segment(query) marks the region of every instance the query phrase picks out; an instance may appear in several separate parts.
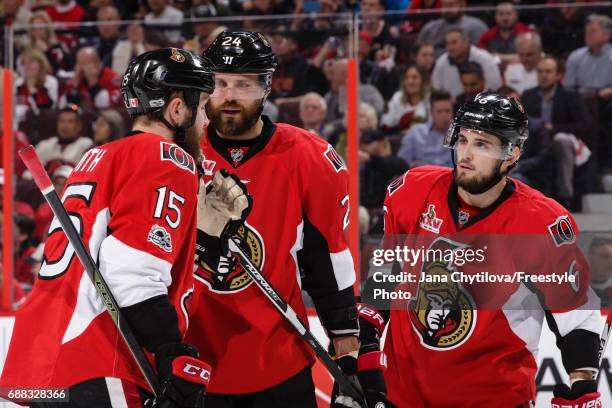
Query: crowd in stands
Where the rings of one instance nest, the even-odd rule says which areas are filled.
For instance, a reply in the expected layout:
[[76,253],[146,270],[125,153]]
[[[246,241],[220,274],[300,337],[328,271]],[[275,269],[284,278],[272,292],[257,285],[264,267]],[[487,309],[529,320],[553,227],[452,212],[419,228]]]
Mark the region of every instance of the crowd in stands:
[[[80,156],[89,148],[123,137],[130,124],[120,93],[121,77],[131,59],[145,51],[174,45],[200,53],[225,29],[258,30],[266,35],[280,61],[264,111],[272,120],[298,125],[329,141],[346,158],[348,58],[358,59],[359,102],[360,226],[362,234],[382,232],[381,208],[388,182],[412,167],[432,164],[452,167],[451,152],[441,144],[457,108],[483,90],[490,90],[520,99],[529,117],[530,136],[519,163],[511,175],[553,197],[572,210],[580,211],[581,195],[601,189],[600,175],[612,172],[612,20],[608,9],[551,0],[490,2],[458,0],[91,0],[4,0],[0,11],[4,24],[13,27],[12,61],[5,61],[15,72],[15,148],[34,143],[59,192]],[[27,292],[42,257],[41,246],[52,215],[22,164],[16,162],[15,277]],[[358,13],[358,26],[352,30],[353,13]],[[608,240],[598,246],[609,249]]]

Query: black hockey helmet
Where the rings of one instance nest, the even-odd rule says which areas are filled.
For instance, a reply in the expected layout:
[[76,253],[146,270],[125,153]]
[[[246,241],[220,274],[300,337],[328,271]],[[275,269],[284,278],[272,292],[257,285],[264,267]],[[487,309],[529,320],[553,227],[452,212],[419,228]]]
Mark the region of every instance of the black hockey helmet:
[[[182,91],[186,102],[190,106],[197,108],[200,92],[211,94],[214,90],[214,76],[205,60],[185,50],[176,48],[164,48],[157,50],[146,52],[138,56],[131,61],[123,77],[121,90],[125,105],[129,114],[133,117],[151,112],[161,112],[173,91]],[[195,121],[195,115],[191,116]]]
[[491,92],[486,91],[478,94],[471,100],[465,103],[457,112],[445,138],[444,145],[448,147],[453,148],[458,138],[460,128],[479,130],[495,135],[502,141],[503,151],[502,158],[509,157],[513,147],[517,146],[522,149],[524,143],[528,136],[528,120],[523,107],[516,99],[499,95]]
[[276,69],[278,63],[275,55],[269,42],[264,35],[258,32],[236,31],[224,31],[216,37],[216,38],[204,52],[202,56],[212,64],[214,72],[225,73],[261,74],[263,79],[266,90],[268,93],[271,87],[272,75]]

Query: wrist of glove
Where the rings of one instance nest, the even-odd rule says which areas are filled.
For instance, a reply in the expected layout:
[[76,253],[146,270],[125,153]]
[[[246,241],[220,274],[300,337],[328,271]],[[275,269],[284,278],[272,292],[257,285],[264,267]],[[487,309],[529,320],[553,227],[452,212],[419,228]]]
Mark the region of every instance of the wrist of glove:
[[206,188],[201,188],[198,197],[198,210],[197,229],[211,236],[218,237],[225,241],[238,230],[250,212],[252,204],[252,198],[248,193],[245,184],[241,182],[238,176],[234,174],[230,174],[227,170],[221,168],[214,176],[212,180]]
[[169,343],[159,347],[155,354],[155,357],[162,393],[159,397],[157,406],[161,408],[204,408],[204,403],[205,390],[210,380],[211,368],[208,364],[198,359],[199,353],[195,347],[184,343]]
[[580,380],[573,383],[571,387],[569,387],[565,384],[559,384],[554,387],[553,394],[554,396],[551,402],[552,408],[579,407],[583,407],[602,408],[601,395],[597,390],[597,384],[595,380]]

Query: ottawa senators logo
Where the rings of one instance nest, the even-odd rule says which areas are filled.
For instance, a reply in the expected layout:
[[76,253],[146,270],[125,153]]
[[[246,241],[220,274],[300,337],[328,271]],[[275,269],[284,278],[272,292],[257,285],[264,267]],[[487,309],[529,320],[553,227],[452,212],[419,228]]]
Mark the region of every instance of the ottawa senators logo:
[[343,170],[348,170],[345,163],[341,156],[339,156],[335,149],[329,144],[328,147],[324,154],[324,156],[327,160],[330,163],[337,173]]
[[404,185],[405,179],[408,172],[407,171],[404,175],[396,177],[388,186],[387,188],[389,196],[392,196],[394,192],[398,190],[400,187]]
[[[411,300],[409,306],[409,315],[414,329],[418,334],[423,345],[428,348],[436,350],[448,350],[459,346],[469,338],[475,326],[477,313],[473,299],[458,283],[452,282],[451,275],[454,270],[452,263],[437,259],[423,264],[422,273],[416,297]],[[465,248],[465,245],[453,242],[443,238],[438,238],[428,247],[435,250],[440,249],[444,250]]]
[[169,143],[165,142],[161,142],[161,161],[170,161],[176,165],[181,168],[189,171],[195,175],[195,162],[193,158],[181,148],[174,144]]
[[559,247],[563,245],[571,245],[575,243],[576,239],[576,235],[569,217],[569,215],[564,215],[557,218],[555,222],[547,226],[550,234],[556,247]]
[[[200,262],[200,267],[195,274],[195,278],[202,282],[212,291],[217,293],[226,294],[243,290],[252,283],[252,279],[240,263],[237,256],[232,255],[231,257],[221,257],[216,271],[204,262]],[[251,226],[246,221],[232,238],[239,241],[241,247],[246,253],[258,269],[261,271],[265,260],[265,250],[263,241],[260,234]]]
[[181,63],[185,61],[185,56],[176,48],[171,48],[171,54],[170,59],[171,59],[177,62]]

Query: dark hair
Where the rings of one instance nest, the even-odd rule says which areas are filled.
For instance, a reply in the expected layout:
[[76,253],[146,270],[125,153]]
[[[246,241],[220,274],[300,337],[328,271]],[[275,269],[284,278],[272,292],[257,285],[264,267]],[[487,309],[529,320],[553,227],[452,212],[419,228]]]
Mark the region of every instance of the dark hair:
[[455,32],[460,34],[463,38],[469,41],[469,38],[466,32],[462,28],[458,27],[451,27],[446,30],[444,34],[444,39],[450,33],[451,33]]
[[459,67],[459,71],[460,75],[472,74],[477,76],[480,80],[484,80],[484,75],[483,70],[481,65],[475,62],[468,62],[463,64]]
[[540,61],[540,62],[544,60],[549,59],[555,62],[557,74],[563,74],[565,71],[565,63],[563,59],[560,59],[555,57],[551,55],[545,55]]
[[433,107],[434,103],[440,101],[447,101],[452,102],[452,98],[450,94],[445,91],[443,91],[433,90],[430,96],[430,106]]

